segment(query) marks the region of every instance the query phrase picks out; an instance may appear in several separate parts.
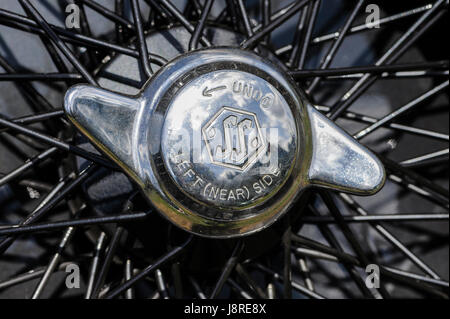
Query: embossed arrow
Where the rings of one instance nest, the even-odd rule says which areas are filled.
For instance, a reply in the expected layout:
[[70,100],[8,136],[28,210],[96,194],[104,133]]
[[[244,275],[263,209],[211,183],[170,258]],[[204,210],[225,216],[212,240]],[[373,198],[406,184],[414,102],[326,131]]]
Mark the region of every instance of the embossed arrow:
[[222,90],[228,88],[225,86],[219,86],[214,88],[208,89],[208,87],[205,87],[202,93],[203,96],[208,97],[212,97],[212,93],[216,91]]

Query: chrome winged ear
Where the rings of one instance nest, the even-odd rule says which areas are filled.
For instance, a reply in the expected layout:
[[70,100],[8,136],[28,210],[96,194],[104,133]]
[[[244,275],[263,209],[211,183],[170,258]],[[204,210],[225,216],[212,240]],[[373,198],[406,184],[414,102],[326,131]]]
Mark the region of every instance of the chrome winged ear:
[[383,166],[374,155],[315,109],[286,73],[270,62],[248,51],[228,48],[216,48],[196,51],[183,55],[168,63],[147,84],[138,96],[126,96],[86,85],[73,86],[66,94],[64,107],[69,118],[95,145],[119,165],[139,184],[149,201],[164,216],[180,227],[202,236],[228,238],[252,233],[267,227],[284,214],[303,190],[311,186],[324,187],[362,195],[373,194],[382,187],[385,177]]
[[308,174],[308,178],[312,184],[325,187],[362,195],[370,195],[376,193],[384,185],[385,179],[385,173],[383,165],[373,153],[359,143],[352,137],[328,119],[311,105],[308,105],[309,120],[311,124],[311,135],[313,144],[312,149],[312,156],[311,163]]

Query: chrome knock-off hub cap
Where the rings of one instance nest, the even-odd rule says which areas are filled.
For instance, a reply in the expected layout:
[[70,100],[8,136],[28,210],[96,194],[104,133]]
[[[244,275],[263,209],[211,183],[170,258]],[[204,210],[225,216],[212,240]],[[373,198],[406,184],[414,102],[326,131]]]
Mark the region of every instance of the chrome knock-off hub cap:
[[270,62],[250,52],[231,48],[215,48],[188,53],[170,62],[149,80],[138,96],[132,97],[121,95],[91,86],[79,85],[71,88],[66,94],[65,107],[68,117],[98,148],[113,159],[131,177],[137,182],[153,206],[162,214],[179,227],[202,236],[227,238],[252,233],[270,225],[284,213],[305,188],[315,185],[363,195],[377,192],[383,184],[385,175],[382,166],[376,157],[316,110],[285,72]]

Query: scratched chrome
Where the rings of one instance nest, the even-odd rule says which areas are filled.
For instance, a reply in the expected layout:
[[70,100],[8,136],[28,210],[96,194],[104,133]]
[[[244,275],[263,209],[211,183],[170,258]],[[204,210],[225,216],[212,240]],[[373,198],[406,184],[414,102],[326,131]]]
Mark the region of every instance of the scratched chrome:
[[109,156],[132,178],[137,182],[152,205],[164,216],[179,227],[201,236],[225,238],[247,235],[268,227],[285,213],[306,188],[312,186],[325,187],[363,195],[373,194],[382,187],[385,175],[383,167],[374,155],[314,109],[303,93],[281,68],[251,52],[228,48],[213,48],[185,54],[168,63],[151,78],[138,96],[126,96],[85,85],[73,86],[65,96],[65,109],[69,118],[99,149]]

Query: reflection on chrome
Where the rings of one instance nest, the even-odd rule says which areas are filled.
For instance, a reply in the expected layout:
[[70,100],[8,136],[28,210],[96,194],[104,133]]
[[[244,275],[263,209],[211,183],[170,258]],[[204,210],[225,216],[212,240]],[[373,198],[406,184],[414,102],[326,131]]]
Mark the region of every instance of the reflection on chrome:
[[228,48],[215,48],[188,53],[168,63],[151,79],[137,96],[130,97],[85,85],[75,86],[68,91],[65,100],[65,109],[70,119],[98,148],[113,159],[132,178],[138,183],[154,207],[173,223],[186,230],[202,236],[228,238],[252,233],[269,226],[285,213],[294,200],[309,186],[332,188],[363,195],[375,193],[383,185],[385,172],[375,156],[314,109],[301,91],[285,72],[270,62],[248,51]]

